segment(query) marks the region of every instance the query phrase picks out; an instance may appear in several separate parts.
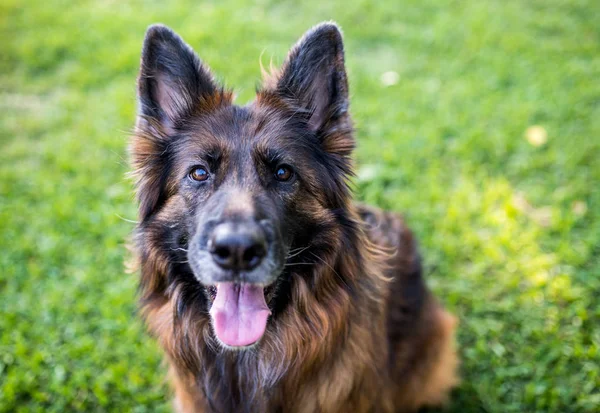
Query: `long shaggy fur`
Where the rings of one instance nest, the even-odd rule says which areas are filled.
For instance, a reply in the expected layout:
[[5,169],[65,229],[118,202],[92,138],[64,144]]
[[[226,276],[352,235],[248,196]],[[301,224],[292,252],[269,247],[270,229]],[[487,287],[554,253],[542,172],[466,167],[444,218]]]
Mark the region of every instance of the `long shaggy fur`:
[[[458,363],[454,348],[455,318],[442,308],[425,287],[415,240],[398,215],[353,203],[348,184],[354,140],[348,111],[347,86],[341,35],[335,24],[323,24],[312,30],[293,48],[282,69],[266,82],[253,104],[246,108],[233,107],[230,93],[214,85],[208,70],[178,36],[163,26],[150,28],[145,45],[139,82],[140,113],[131,146],[132,161],[140,206],[140,222],[135,235],[135,247],[141,275],[140,288],[142,314],[166,354],[178,412],[409,412],[428,405],[442,405],[458,381],[456,371]],[[307,165],[299,194],[284,199],[280,207],[287,230],[295,234],[288,259],[279,281],[266,295],[273,312],[264,337],[255,346],[237,351],[223,347],[215,337],[208,314],[212,298],[207,288],[199,283],[182,252],[187,250],[193,230],[190,217],[203,205],[190,203],[190,196],[182,192],[177,178],[183,154],[209,143],[225,154],[230,148],[254,142],[254,151],[266,151],[284,138],[282,131],[298,137],[282,146]],[[224,155],[222,163],[233,169],[239,166]],[[233,136],[238,140],[225,142],[223,136]],[[183,55],[182,63],[171,61]],[[263,190],[254,186],[253,195]]]

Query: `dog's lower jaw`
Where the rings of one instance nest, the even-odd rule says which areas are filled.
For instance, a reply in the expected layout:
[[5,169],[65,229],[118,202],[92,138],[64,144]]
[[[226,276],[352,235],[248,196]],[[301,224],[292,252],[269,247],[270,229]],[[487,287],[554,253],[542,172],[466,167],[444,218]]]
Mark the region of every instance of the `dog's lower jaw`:
[[211,327],[215,338],[218,344],[223,350],[228,351],[234,353],[242,353],[246,351],[253,351],[259,348],[260,344],[262,340],[262,337],[253,343],[248,345],[242,346],[231,346],[221,341],[218,337],[214,332],[214,327],[211,322]]

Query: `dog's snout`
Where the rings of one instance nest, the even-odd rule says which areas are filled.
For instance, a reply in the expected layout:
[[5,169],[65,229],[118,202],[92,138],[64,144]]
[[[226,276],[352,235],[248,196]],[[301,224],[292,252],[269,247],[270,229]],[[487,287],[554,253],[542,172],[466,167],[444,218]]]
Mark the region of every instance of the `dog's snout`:
[[265,234],[261,227],[257,224],[253,223],[223,223],[216,226],[213,231],[209,244],[209,250],[215,263],[224,269],[238,271],[250,271],[259,265],[266,254],[267,248]]

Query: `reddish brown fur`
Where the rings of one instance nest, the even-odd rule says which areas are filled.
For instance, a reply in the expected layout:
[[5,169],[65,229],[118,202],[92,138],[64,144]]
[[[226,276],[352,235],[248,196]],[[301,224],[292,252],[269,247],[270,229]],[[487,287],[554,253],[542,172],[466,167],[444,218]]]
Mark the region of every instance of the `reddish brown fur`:
[[[328,184],[339,189],[334,201],[319,185],[318,177],[307,172],[307,184],[314,195],[297,198],[298,220],[317,223],[323,228],[312,241],[314,262],[310,267],[291,267],[289,302],[271,322],[264,336],[255,347],[241,351],[223,349],[213,336],[210,320],[200,302],[199,287],[193,277],[184,278],[176,283],[172,281],[176,267],[164,244],[174,224],[181,221],[188,208],[183,196],[178,193],[175,180],[158,167],[166,149],[169,132],[160,124],[151,119],[139,123],[131,148],[143,221],[139,229],[136,242],[141,271],[142,311],[148,325],[167,355],[177,412],[223,411],[234,406],[245,412],[410,412],[423,406],[444,404],[450,391],[458,382],[456,372],[458,363],[454,348],[455,318],[443,310],[426,288],[421,275],[420,260],[412,234],[397,215],[352,203],[344,181]],[[288,101],[272,92],[278,80],[275,76],[258,95],[252,111],[254,121],[248,121],[248,134],[285,129],[285,118],[296,109]],[[217,89],[194,107],[188,127],[196,128],[202,121],[203,135],[219,136],[218,126],[206,126],[209,113],[214,125],[230,122],[225,109],[231,104],[231,95]],[[341,127],[334,130],[323,141],[324,150],[345,161],[354,146],[347,118]],[[339,202],[335,209],[328,206],[332,202]]]

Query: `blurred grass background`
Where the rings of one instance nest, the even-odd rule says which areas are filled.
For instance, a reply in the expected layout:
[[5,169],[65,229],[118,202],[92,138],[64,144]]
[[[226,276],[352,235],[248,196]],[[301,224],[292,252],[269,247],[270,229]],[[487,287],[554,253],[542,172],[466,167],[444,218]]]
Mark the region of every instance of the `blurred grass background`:
[[309,27],[322,20],[334,19],[344,28],[354,114],[359,142],[356,188],[360,199],[404,212],[421,240],[432,288],[461,320],[459,337],[464,383],[452,399],[451,412],[598,412],[600,403],[600,5],[596,0],[466,1],[260,1],[248,6],[242,1],[65,2],[56,0],[2,1],[0,8],[0,412],[125,411],[167,411],[170,405],[159,350],[136,316],[136,276],[124,274],[125,242],[136,216],[131,183],[125,177],[127,162],[126,146],[135,111],[135,80],[144,30],[152,22],[165,22],[184,37],[227,85],[235,87],[242,103],[251,99],[260,76],[259,58],[280,64],[289,46]]

